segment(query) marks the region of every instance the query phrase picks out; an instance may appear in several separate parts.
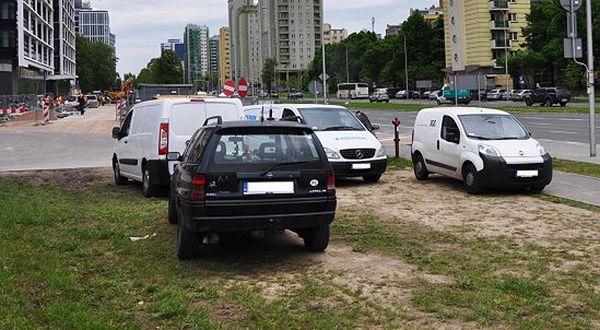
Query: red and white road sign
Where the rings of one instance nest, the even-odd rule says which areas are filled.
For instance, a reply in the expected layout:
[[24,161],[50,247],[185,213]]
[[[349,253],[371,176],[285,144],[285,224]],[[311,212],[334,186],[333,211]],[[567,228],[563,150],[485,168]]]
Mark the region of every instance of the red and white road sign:
[[224,85],[223,89],[223,93],[228,96],[230,96],[234,94],[235,90],[235,82],[231,80],[227,80]]
[[247,96],[248,92],[248,85],[247,81],[243,78],[241,78],[238,84],[238,93],[240,97],[240,98],[244,98]]

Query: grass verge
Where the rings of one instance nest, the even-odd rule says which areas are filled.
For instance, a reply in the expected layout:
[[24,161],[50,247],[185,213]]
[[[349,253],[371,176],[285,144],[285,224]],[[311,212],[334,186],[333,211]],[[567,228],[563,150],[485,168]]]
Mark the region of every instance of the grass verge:
[[535,197],[545,201],[567,205],[578,208],[588,210],[594,212],[600,213],[600,206],[598,206],[565,198],[560,197],[546,194],[536,194]]
[[393,170],[401,169],[406,168],[412,168],[413,165],[411,160],[406,159],[401,157],[397,158],[398,157],[389,157],[388,160],[388,169]]
[[600,164],[596,164],[590,163],[559,159],[553,159],[553,167],[555,170],[572,173],[599,178],[600,178]]

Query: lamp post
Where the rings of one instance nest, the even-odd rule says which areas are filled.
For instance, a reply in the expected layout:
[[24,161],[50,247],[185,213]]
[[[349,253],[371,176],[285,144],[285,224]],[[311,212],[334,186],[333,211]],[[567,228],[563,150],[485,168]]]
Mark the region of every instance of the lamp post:
[[401,30],[402,34],[403,34],[404,46],[404,54],[405,78],[406,94],[407,100],[409,97],[408,76],[408,60],[407,53],[406,36],[405,32]]

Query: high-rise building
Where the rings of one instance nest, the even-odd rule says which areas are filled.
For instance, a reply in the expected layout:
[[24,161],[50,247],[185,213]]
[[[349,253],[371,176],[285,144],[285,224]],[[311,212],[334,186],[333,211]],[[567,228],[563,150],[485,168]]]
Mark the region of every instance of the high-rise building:
[[323,26],[323,40],[325,44],[335,44],[340,42],[346,38],[347,38],[348,34],[347,29],[343,28],[339,29],[333,29],[329,23],[324,23]]
[[166,43],[161,43],[161,53],[168,49],[173,51],[177,54],[178,58],[182,61],[184,61],[185,57],[185,46],[183,42],[179,39],[168,39]]
[[259,0],[261,39],[263,56],[273,58],[278,62],[276,70],[283,79],[287,79],[291,73],[300,77],[314,57],[315,50],[321,46],[323,36],[322,19],[323,8],[321,0],[316,0],[309,3],[303,4],[289,0]]
[[256,83],[260,80],[260,73],[262,69],[263,58],[261,52],[261,46],[258,10],[257,6],[253,4],[253,0],[229,0],[229,18],[230,36],[231,58],[231,74],[233,79],[238,80],[243,76],[252,85]]
[[[73,16],[68,13],[73,10],[73,0],[68,0],[55,3],[44,1],[33,2],[21,0],[0,0],[0,94],[12,94],[39,93],[44,91],[44,85],[22,83],[27,80],[38,81],[61,79],[69,80],[74,77],[75,68],[74,57],[75,59],[74,42],[72,35]],[[60,43],[57,33],[62,33],[65,40]]]
[[186,83],[195,84],[200,84],[200,80],[203,80],[208,73],[209,67],[209,55],[208,51],[209,43],[209,30],[207,26],[203,25],[188,24],[185,29],[184,36],[185,54],[184,63],[184,67]]
[[443,15],[443,9],[444,8],[433,5],[429,8],[423,9],[422,10],[416,9],[410,9],[410,15],[412,15],[416,13],[420,14],[425,20],[431,23],[435,22],[439,17]]
[[491,1],[469,0],[455,0],[444,3],[445,31],[446,72],[462,72],[467,71],[473,74],[480,73],[486,75],[488,86],[512,86],[512,81],[509,76],[505,74],[505,64],[496,61],[501,57],[515,53],[525,41],[521,30],[526,26],[526,16],[530,11],[530,0],[495,0]]
[[104,10],[100,10],[86,9],[85,4],[82,9],[75,9],[75,31],[92,42],[101,42],[110,46],[113,50],[113,55],[115,52],[116,36],[111,33],[110,22],[110,17],[108,11]]
[[230,50],[230,32],[229,27],[221,27],[219,30],[219,74],[220,86],[224,85],[224,82],[231,79]]
[[209,71],[212,73],[218,73],[219,69],[219,37],[220,36],[216,35],[209,38]]

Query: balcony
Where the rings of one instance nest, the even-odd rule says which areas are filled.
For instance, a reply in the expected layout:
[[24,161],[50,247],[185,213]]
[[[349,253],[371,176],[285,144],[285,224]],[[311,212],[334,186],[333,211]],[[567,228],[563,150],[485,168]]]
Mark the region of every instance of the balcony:
[[491,40],[491,48],[494,49],[501,49],[510,48],[511,46],[511,41],[506,39],[494,39],[496,40]]
[[510,28],[510,21],[506,20],[495,20],[490,22],[490,28],[493,30],[506,30]]
[[508,0],[492,0],[494,1],[490,1],[490,10],[499,10],[504,11],[509,9],[508,6],[509,3]]

